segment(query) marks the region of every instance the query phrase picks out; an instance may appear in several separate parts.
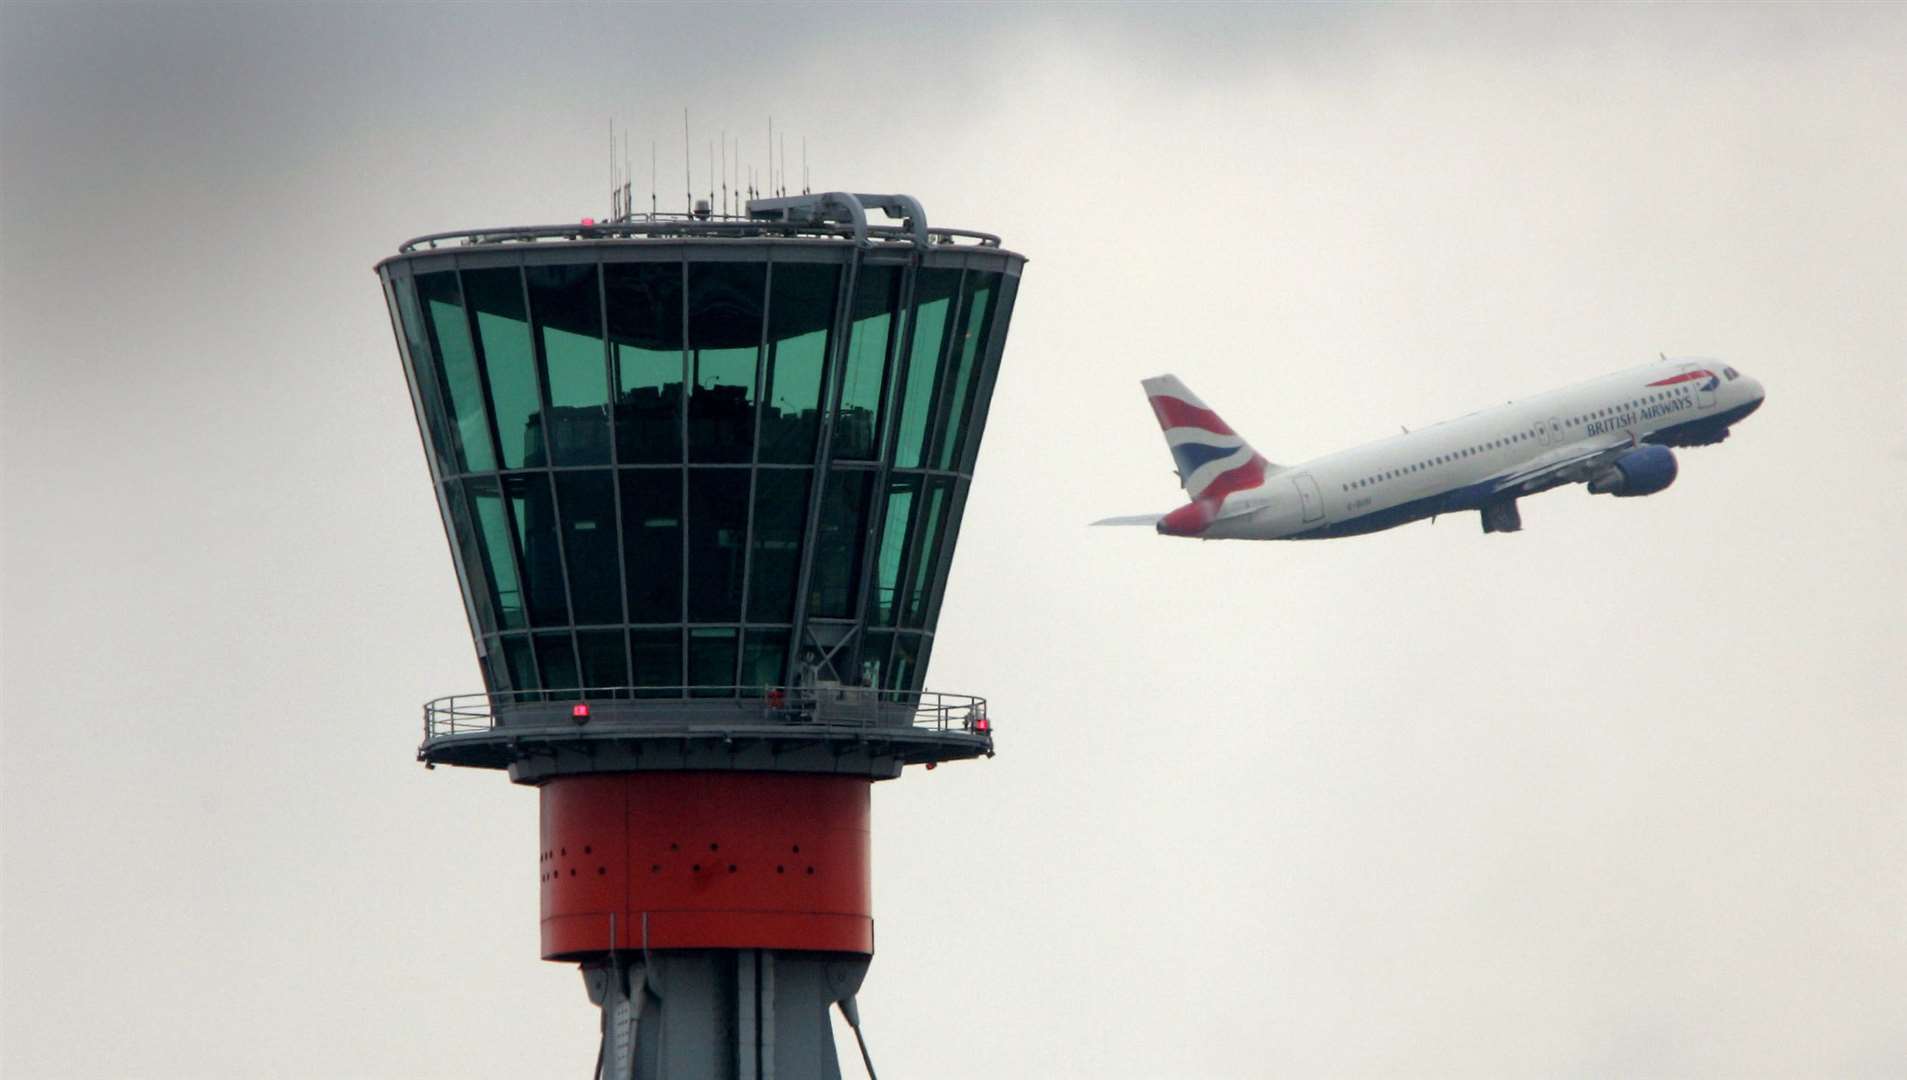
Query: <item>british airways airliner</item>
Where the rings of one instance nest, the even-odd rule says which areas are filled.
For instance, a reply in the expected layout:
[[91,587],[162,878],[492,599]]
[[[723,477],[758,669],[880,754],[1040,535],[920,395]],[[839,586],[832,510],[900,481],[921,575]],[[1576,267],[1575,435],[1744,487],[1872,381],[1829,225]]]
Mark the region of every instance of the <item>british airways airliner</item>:
[[1761,406],[1765,392],[1757,381],[1713,360],[1664,358],[1663,362],[1621,372],[1288,467],[1265,460],[1174,375],[1142,380],[1190,502],[1166,514],[1105,518],[1098,525],[1153,525],[1160,534],[1205,539],[1323,539],[1368,533],[1443,514],[1479,510],[1484,533],[1519,531],[1518,498],[1567,484],[1585,483],[1590,493],[1627,497],[1651,495],[1666,489],[1678,475],[1673,446],[1707,445],[1727,439],[1731,427]]

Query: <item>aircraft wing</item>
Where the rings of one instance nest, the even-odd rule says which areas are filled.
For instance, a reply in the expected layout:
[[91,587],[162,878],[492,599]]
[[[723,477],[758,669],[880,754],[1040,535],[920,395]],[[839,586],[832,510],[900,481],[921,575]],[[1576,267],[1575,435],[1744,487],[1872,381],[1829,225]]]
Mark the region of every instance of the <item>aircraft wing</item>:
[[1494,491],[1518,496],[1536,492],[1568,483],[1586,482],[1615,458],[1635,447],[1636,443],[1626,433],[1611,433],[1556,449],[1494,480]]
[[1163,515],[1159,514],[1142,514],[1111,517],[1092,522],[1092,526],[1154,526]]

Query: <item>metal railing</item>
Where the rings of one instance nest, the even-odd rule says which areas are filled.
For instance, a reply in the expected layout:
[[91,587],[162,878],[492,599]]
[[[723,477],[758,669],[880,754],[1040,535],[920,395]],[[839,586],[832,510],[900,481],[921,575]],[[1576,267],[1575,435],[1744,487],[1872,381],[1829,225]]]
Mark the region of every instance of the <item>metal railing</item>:
[[608,687],[544,691],[515,691],[451,695],[427,702],[423,707],[425,740],[521,727],[526,733],[570,725],[585,730],[595,725],[663,734],[689,728],[727,725],[785,727],[792,730],[863,731],[881,728],[991,736],[986,699],[968,695],[823,685],[804,687]]
[[[740,239],[801,237],[830,240],[856,240],[856,231],[852,226],[829,223],[770,222],[752,218],[711,216],[706,219],[684,214],[642,214],[630,219],[559,225],[514,226],[458,230],[423,235],[400,243],[399,254],[435,249],[442,245],[486,245],[521,242],[597,240],[652,238],[723,238]],[[931,227],[926,230],[930,245],[952,245],[964,242],[972,246],[999,248],[1002,243],[997,235],[966,229]],[[871,242],[916,244],[913,230],[896,225],[867,225],[864,236]]]

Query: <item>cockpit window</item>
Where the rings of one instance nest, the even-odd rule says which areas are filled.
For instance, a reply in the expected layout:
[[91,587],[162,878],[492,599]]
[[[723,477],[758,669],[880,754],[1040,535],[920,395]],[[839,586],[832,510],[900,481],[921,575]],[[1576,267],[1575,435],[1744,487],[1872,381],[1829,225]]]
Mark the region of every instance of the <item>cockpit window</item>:
[[1731,367],[1724,366],[1723,373],[1727,380],[1732,381],[1738,379],[1738,372]]

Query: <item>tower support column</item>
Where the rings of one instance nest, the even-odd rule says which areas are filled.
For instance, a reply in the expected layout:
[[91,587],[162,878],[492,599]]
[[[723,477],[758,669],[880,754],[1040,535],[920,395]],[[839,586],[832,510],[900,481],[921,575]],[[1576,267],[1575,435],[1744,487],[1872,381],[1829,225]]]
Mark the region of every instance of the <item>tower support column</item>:
[[803,1080],[839,1080],[840,1074],[829,1009],[839,1004],[859,1032],[855,998],[872,958],[864,955],[752,950],[683,950],[632,956],[620,953],[583,962],[582,972],[589,999],[601,1010],[602,1033],[596,1080]]

